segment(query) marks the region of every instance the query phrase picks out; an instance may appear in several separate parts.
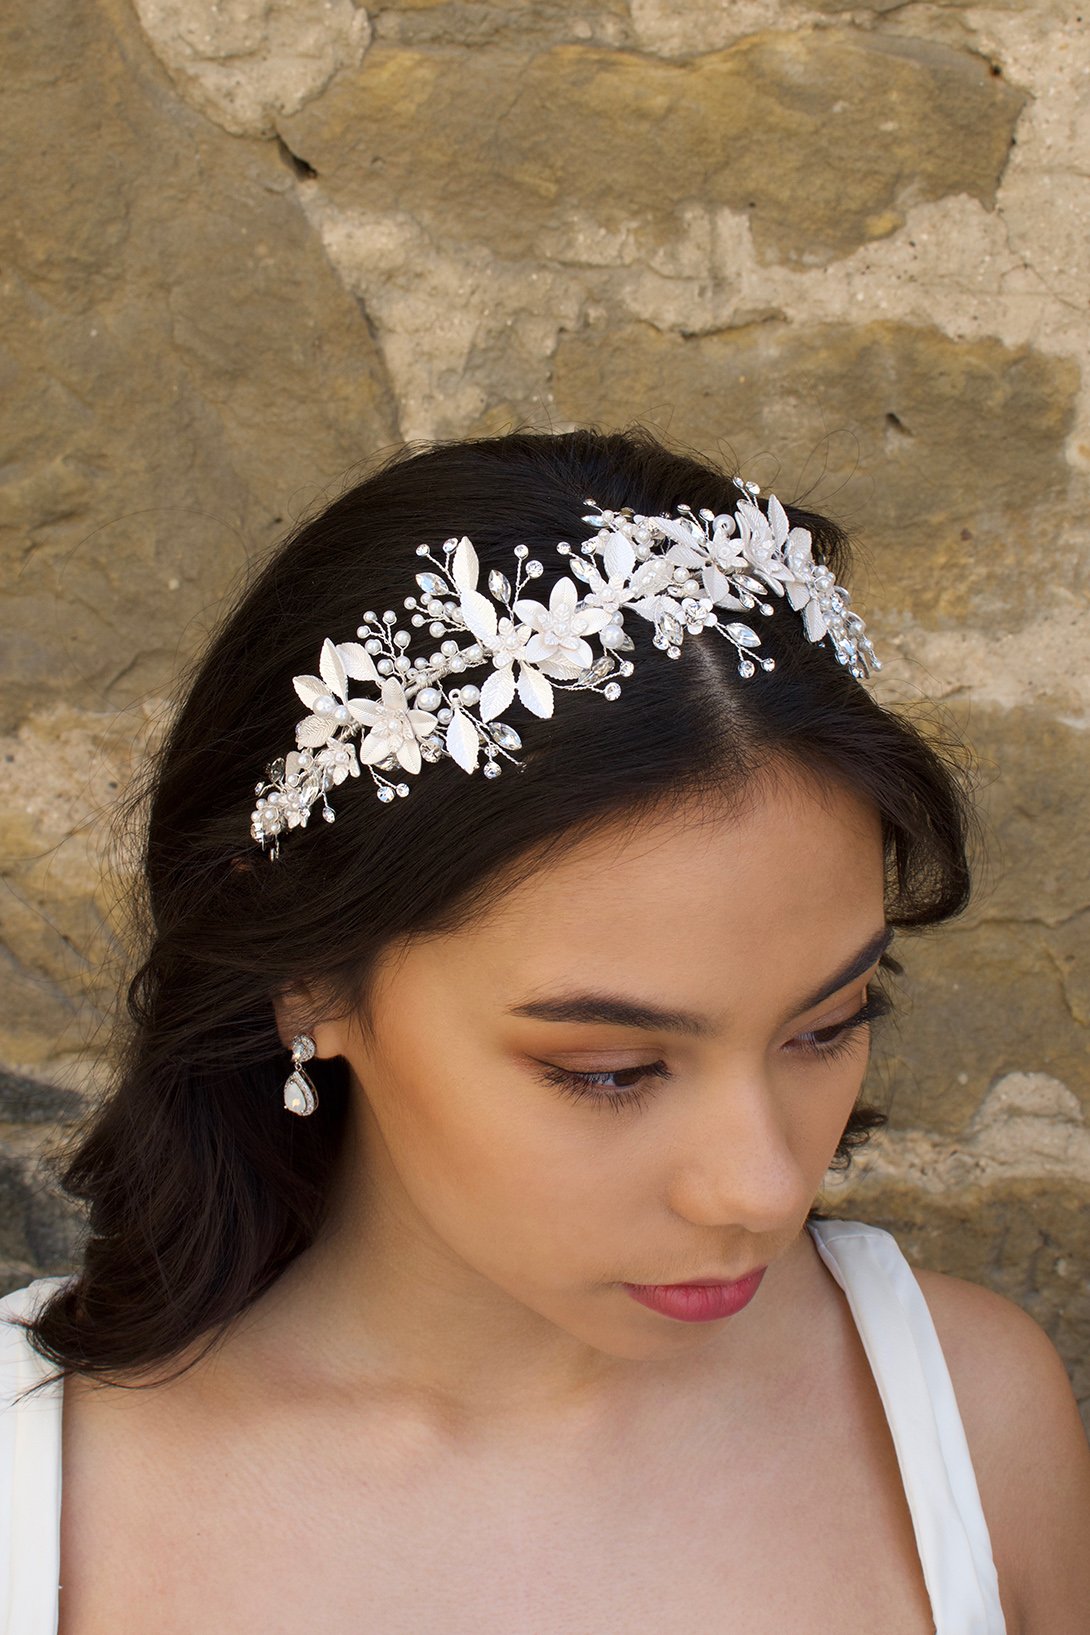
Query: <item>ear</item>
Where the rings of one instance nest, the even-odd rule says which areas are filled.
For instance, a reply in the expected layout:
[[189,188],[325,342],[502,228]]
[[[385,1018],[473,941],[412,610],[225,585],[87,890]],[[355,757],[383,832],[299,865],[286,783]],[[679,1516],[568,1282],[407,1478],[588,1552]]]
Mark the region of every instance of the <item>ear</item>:
[[338,1053],[323,1046],[330,1042],[325,1037],[329,1030],[326,1024],[317,1024],[312,1020],[316,1012],[316,1003],[305,986],[286,990],[273,996],[272,1001],[281,1043],[285,1049],[290,1051],[293,1039],[300,1034],[308,1034],[315,1042],[316,1056],[320,1057]]

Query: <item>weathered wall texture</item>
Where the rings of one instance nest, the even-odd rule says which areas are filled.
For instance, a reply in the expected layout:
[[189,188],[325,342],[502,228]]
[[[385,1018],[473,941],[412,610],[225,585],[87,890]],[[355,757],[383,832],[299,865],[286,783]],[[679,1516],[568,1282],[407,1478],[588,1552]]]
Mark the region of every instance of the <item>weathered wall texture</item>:
[[5,1001],[0,1032],[0,1284],[68,1265],[77,1228],[35,1172],[35,1158],[101,1078],[94,1033],[116,980],[116,908],[97,861],[101,819],[171,697],[172,679],[244,565],[352,465],[403,439],[639,418],[839,517],[868,545],[860,598],[886,661],[885,696],[940,699],[981,756],[992,865],[970,918],[907,950],[909,1007],[875,1075],[892,1125],[835,1207],[890,1225],[916,1260],[986,1282],[1021,1301],[1051,1332],[1090,1403],[1090,1025],[1088,803],[1090,351],[1090,32],[1075,8],[1058,3],[844,5],[840,0],[590,0],[590,5],[422,3],[363,11],[347,0],[47,0],[6,23],[5,149],[19,201],[5,209],[5,403],[2,722],[7,797],[0,826]]

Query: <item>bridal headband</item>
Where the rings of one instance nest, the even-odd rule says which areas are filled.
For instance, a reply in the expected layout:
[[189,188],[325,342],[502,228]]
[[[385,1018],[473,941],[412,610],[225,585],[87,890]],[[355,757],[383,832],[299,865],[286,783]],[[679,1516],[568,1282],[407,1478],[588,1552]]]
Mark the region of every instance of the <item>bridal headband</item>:
[[[478,586],[479,558],[468,536],[445,540],[441,563],[424,543],[415,551],[432,565],[414,576],[421,595],[403,598],[412,626],[437,644],[428,655],[408,656],[412,636],[393,610],[364,612],[354,641],[323,640],[317,675],[294,675],[293,686],[308,713],[295,725],[296,749],[268,764],[251,817],[251,837],[277,857],[283,831],[305,826],[318,799],[325,821],[335,820],[327,791],[367,766],[381,802],[410,795],[403,773],[418,774],[424,763],[450,757],[469,774],[481,764],[484,777],[500,776],[502,759],[519,765],[520,734],[500,717],[516,698],[540,719],[554,714],[554,688],[597,691],[612,701],[635,666],[619,655],[635,647],[623,623],[629,613],[654,624],[654,645],[676,660],[686,635],[713,628],[735,648],[741,678],[775,668],[751,622],[720,618],[718,613],[772,616],[770,593],[799,613],[809,642],[830,641],[837,660],[859,680],[880,668],[860,617],[828,567],[813,560],[809,530],[791,526],[780,502],[770,494],[762,512],[757,485],[735,477],[741,496],[732,514],[678,505],[676,517],[600,509],[590,498],[583,520],[597,530],[574,551],[566,540],[555,545],[571,572],[554,582],[547,605],[524,594],[524,585],[544,572],[525,544],[515,545],[516,583],[498,569],[488,573],[487,594]],[[445,685],[448,677],[486,669],[481,684]],[[353,681],[372,690],[350,695]]]

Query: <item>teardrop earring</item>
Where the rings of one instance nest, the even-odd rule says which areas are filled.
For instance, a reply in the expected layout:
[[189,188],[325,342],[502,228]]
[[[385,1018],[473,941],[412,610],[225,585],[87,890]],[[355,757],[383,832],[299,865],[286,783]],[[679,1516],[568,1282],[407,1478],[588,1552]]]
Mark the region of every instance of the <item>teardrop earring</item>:
[[284,1085],[284,1108],[300,1116],[310,1116],[318,1106],[317,1092],[310,1078],[303,1069],[301,1064],[313,1058],[316,1052],[315,1040],[305,1034],[300,1034],[293,1039],[291,1048],[293,1068]]

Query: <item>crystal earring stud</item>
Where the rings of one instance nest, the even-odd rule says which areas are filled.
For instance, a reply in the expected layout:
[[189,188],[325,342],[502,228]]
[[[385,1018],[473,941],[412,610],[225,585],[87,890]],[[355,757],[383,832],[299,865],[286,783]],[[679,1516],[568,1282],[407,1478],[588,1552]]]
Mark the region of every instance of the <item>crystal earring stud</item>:
[[308,1116],[314,1112],[318,1104],[317,1092],[310,1078],[302,1068],[302,1064],[314,1057],[316,1050],[315,1041],[305,1033],[294,1037],[291,1045],[293,1068],[284,1085],[284,1105],[286,1109],[300,1116]]

